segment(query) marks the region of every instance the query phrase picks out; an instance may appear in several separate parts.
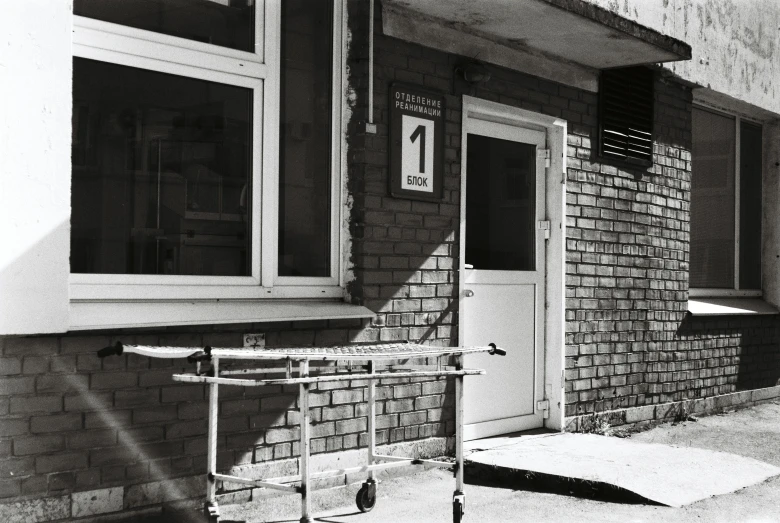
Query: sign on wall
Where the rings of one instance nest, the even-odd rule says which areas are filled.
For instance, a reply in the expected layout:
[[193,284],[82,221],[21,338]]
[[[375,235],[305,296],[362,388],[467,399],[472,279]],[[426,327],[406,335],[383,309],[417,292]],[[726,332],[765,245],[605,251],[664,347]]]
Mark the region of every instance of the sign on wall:
[[390,92],[390,195],[414,199],[439,200],[442,196],[444,134],[445,100],[443,95],[415,87],[401,84],[392,84]]

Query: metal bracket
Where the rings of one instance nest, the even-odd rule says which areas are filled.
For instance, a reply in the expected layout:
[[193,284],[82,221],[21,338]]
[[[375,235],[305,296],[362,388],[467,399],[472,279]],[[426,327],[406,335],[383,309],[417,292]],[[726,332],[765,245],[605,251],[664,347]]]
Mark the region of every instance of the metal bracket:
[[539,230],[543,230],[545,239],[550,239],[550,225],[551,227],[550,221],[538,221],[537,224],[537,229]]
[[544,399],[546,400],[543,400],[537,401],[536,405],[536,409],[537,411],[542,410],[543,412],[543,418],[548,420],[549,416],[549,400]]
[[550,166],[551,153],[550,149],[537,149],[537,159],[541,159],[545,160],[545,167],[549,168]]

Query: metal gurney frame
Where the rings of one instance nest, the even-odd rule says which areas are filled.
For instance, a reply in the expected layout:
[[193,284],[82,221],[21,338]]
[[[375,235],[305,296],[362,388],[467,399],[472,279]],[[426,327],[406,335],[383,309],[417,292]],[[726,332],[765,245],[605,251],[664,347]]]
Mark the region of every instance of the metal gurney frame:
[[[184,358],[196,364],[196,373],[173,374],[174,381],[209,384],[207,472],[207,492],[204,512],[211,522],[219,521],[219,509],[216,499],[217,481],[230,482],[278,490],[301,495],[301,523],[312,522],[309,490],[310,480],[366,471],[368,476],[357,495],[356,502],[359,509],[365,513],[373,508],[376,500],[375,471],[409,465],[425,465],[455,470],[456,487],[453,496],[453,522],[461,523],[465,506],[463,463],[463,376],[485,374],[484,369],[463,369],[463,355],[470,353],[486,352],[505,356],[505,351],[492,344],[481,347],[437,347],[408,343],[357,345],[321,348],[314,347],[298,348],[205,348],[126,345],[119,342],[115,345],[97,351],[100,357],[130,353],[156,358]],[[299,384],[300,434],[300,475],[258,480],[218,473],[216,469],[218,412],[218,389],[220,385],[251,387]],[[455,441],[456,463],[380,455],[376,454],[376,381],[385,378],[408,378],[413,377],[455,377]],[[310,473],[310,426],[309,389],[311,384],[367,379],[367,404],[368,462],[365,466]],[[276,361],[285,366],[280,368],[232,369],[220,370],[220,360]],[[377,362],[393,364],[419,358],[437,358],[435,369],[378,369]],[[313,366],[322,365],[331,370],[336,364],[335,373],[310,374]],[[444,356],[454,356],[454,369],[445,368],[441,362]],[[285,378],[264,378],[232,377],[269,374],[284,374]],[[353,372],[352,362],[365,362],[366,370],[360,373]],[[338,361],[349,364],[348,372],[339,372]],[[211,368],[205,373],[200,369],[204,362],[210,362]]]

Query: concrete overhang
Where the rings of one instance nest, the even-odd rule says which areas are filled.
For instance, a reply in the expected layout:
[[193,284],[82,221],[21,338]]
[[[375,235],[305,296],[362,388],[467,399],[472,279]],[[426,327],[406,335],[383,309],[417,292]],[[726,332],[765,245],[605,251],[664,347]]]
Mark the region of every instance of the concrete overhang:
[[382,0],[384,34],[427,46],[515,69],[593,91],[597,90],[597,72],[602,69],[691,59],[691,47],[686,43],[641,25],[583,0]]
[[643,26],[583,0],[385,0],[387,4],[403,8],[440,21],[452,27],[523,50],[533,50],[592,68],[599,69],[691,59],[691,48],[688,44]]

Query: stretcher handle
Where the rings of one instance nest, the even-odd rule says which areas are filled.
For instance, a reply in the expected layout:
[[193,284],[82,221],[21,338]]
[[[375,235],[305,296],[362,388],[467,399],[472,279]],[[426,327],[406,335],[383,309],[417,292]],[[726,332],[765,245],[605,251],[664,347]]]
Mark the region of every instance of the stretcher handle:
[[187,361],[191,363],[197,362],[197,363],[211,360],[211,356],[212,346],[206,346],[202,351],[198,351],[188,356],[187,357]]
[[495,355],[506,356],[507,353],[506,350],[499,348],[493,343],[489,343],[488,346],[492,348],[489,352],[490,355]]
[[121,342],[117,341],[115,345],[106,347],[98,350],[97,353],[98,357],[103,358],[107,356],[116,355],[122,355],[123,351],[123,346]]

